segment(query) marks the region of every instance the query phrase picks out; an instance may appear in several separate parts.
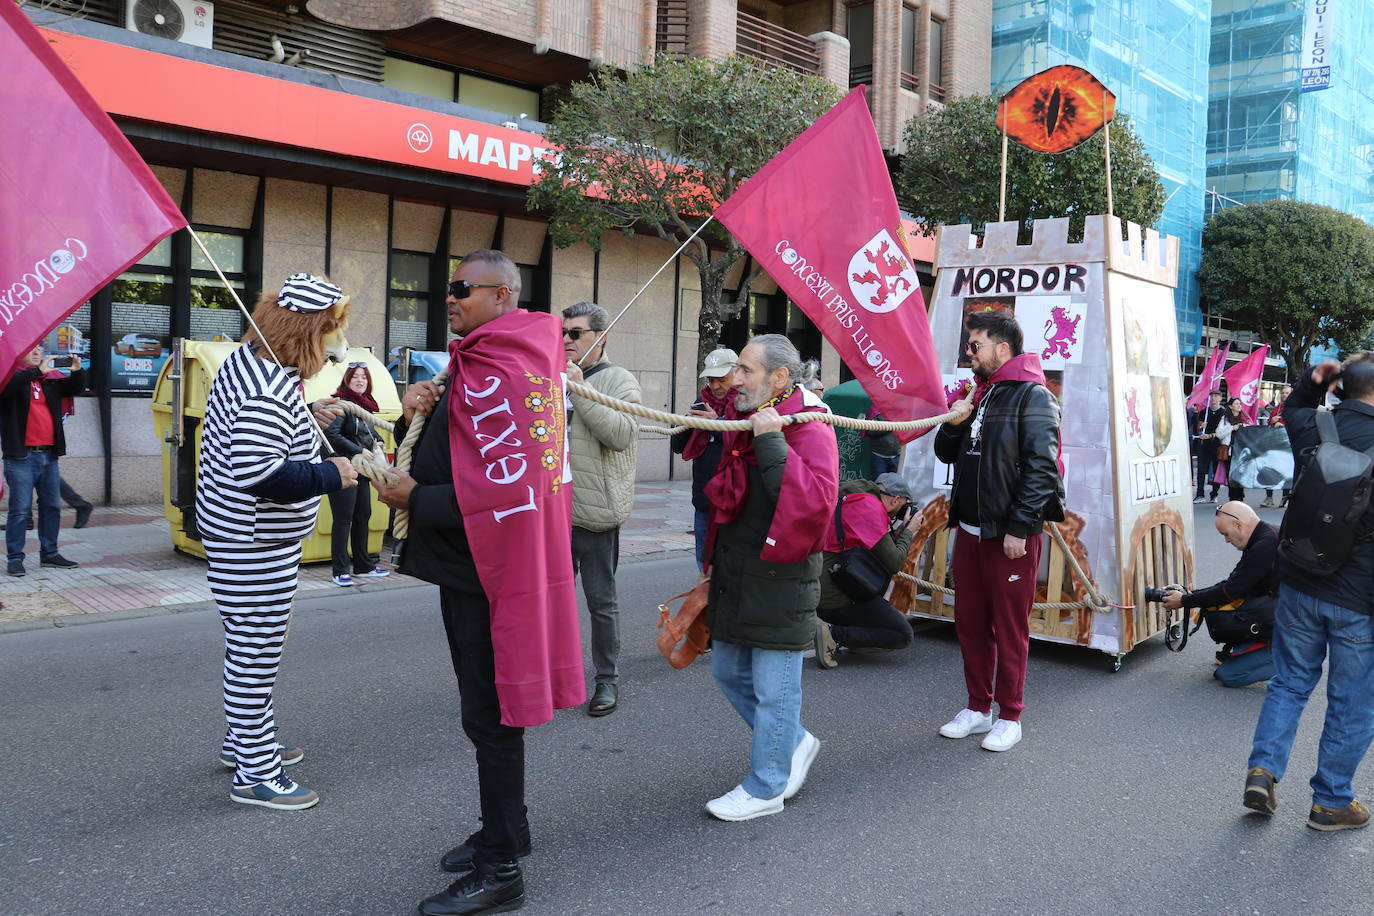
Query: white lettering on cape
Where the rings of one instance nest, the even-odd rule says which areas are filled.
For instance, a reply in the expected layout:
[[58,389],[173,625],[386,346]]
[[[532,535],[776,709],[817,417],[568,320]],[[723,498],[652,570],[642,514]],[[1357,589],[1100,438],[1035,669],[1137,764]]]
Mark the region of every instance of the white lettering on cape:
[[[524,451],[514,451],[525,444],[515,434],[518,430],[517,424],[508,419],[503,420],[507,425],[496,434],[481,431],[479,424],[497,414],[512,415],[509,398],[502,398],[499,403],[470,418],[476,439],[486,442],[478,448],[481,456],[485,460],[491,451],[499,446],[507,447],[512,450],[498,454],[485,465],[485,476],[492,483],[501,486],[517,484],[525,475],[529,467]],[[536,509],[534,487],[527,484],[523,488],[527,491],[507,508],[491,511],[494,519],[498,524],[512,514]],[[490,376],[485,380],[491,383],[480,392],[463,385],[464,403],[474,407],[473,398],[486,399],[496,396],[501,386],[499,377]]]

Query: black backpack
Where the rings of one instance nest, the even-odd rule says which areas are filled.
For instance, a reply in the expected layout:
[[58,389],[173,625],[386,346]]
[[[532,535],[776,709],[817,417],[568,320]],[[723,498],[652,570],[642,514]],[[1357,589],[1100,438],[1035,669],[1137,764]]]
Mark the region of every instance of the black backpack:
[[1296,479],[1280,531],[1279,553],[1289,563],[1311,575],[1330,576],[1345,564],[1358,540],[1357,528],[1370,502],[1374,478],[1374,448],[1362,452],[1340,444],[1334,417],[1330,411],[1316,410],[1315,417],[1321,444],[1304,452],[1304,464]]

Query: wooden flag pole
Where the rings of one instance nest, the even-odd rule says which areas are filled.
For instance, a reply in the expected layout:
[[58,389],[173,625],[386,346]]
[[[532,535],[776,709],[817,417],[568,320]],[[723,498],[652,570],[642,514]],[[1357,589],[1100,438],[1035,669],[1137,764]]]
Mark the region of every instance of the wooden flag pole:
[[1110,143],[1110,120],[1106,118],[1107,106],[1107,94],[1105,91],[1103,95],[1104,135],[1104,149],[1106,180],[1107,209],[1109,215],[1114,215],[1114,207],[1111,168]]
[[999,110],[1002,116],[1002,123],[1000,174],[999,213],[999,222],[1005,221],[1006,178],[1007,168],[1008,141],[1007,130],[1007,121],[1005,105],[1005,100],[1000,100],[999,105]]

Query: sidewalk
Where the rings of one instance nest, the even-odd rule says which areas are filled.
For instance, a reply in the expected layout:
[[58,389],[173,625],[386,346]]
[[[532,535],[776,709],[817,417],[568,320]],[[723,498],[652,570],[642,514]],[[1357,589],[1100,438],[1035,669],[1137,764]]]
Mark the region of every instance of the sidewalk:
[[[194,609],[212,601],[206,582],[204,561],[174,552],[171,545],[170,528],[160,505],[138,506],[97,507],[87,528],[73,530],[74,512],[63,509],[59,546],[63,555],[82,564],[75,570],[44,569],[39,566],[37,538],[31,531],[26,548],[26,577],[0,576],[0,632]],[[633,510],[621,531],[621,562],[677,555],[690,556],[694,546],[689,480],[640,484]],[[306,595],[339,589],[331,583],[329,563],[317,563],[302,567],[299,594]],[[419,580],[395,573],[390,577],[353,586],[354,590],[378,592],[422,584]]]

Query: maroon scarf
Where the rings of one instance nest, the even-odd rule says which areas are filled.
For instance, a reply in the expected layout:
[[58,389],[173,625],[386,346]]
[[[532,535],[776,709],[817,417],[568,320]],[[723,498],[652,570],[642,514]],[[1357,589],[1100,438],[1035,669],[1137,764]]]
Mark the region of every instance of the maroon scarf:
[[374,398],[365,392],[356,392],[342,383],[333,395],[357,404],[366,410],[374,414],[378,412],[379,408]]
[[502,724],[518,727],[536,725],[550,720],[555,709],[580,705],[586,694],[571,554],[571,483],[566,468],[566,424],[562,375],[566,363],[561,344],[561,322],[552,315],[515,310],[490,321],[450,345],[448,416],[453,479],[457,500],[481,584],[490,602],[490,624]]
[[[760,558],[768,562],[797,563],[820,550],[833,523],[833,514],[838,496],[838,452],[834,431],[824,423],[809,422],[782,427],[789,451],[779,498]],[[721,462],[705,491],[713,509],[707,545],[713,549],[717,527],[735,520],[743,509],[748,495],[749,468],[757,464],[752,431],[725,431]],[[825,410],[822,406],[806,405],[801,388],[794,388],[774,407],[782,415]],[[753,412],[740,413],[731,403],[723,419],[745,419]]]
[[[718,398],[713,395],[709,386],[704,386],[699,393],[699,399],[713,409],[718,418],[723,418],[738,392],[736,388],[730,388],[724,397]],[[690,433],[681,455],[684,460],[693,460],[703,454],[709,442],[711,431],[696,429]]]

